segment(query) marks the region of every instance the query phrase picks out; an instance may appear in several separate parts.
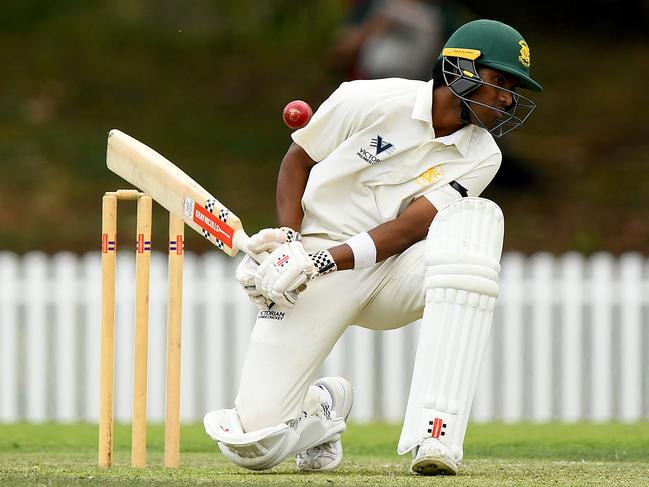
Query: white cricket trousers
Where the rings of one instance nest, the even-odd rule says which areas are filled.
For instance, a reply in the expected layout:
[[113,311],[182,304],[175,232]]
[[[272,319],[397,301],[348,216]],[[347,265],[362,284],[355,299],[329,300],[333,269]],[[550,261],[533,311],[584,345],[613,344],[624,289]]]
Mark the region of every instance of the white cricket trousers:
[[[271,426],[297,418],[301,412],[304,398],[316,372],[348,326],[355,325],[377,330],[398,328],[421,318],[424,305],[424,240],[399,254],[366,269],[337,271],[315,279],[299,297],[293,309],[273,307],[270,311],[260,311],[253,329],[243,368],[238,394],[235,402],[244,430],[248,432]],[[305,237],[305,248],[311,251],[314,243]]]

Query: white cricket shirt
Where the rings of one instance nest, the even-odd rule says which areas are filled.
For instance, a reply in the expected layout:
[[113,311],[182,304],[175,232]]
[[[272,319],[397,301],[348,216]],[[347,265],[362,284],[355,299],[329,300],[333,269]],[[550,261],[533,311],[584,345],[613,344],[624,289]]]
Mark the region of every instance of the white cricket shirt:
[[428,82],[391,78],[375,80],[362,80],[343,83],[318,109],[305,127],[292,133],[292,137],[317,163],[311,170],[302,200],[304,215],[301,234],[340,242],[396,218],[416,198],[423,195],[438,209],[463,196],[478,196],[492,179],[500,166],[501,152],[488,130],[470,124],[448,136],[436,138],[432,124],[432,80]]

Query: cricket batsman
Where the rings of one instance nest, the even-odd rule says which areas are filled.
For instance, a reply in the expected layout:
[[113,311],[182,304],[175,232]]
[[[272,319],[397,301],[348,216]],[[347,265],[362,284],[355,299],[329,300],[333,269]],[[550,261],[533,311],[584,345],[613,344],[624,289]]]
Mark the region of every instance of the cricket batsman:
[[478,20],[462,25],[445,44],[428,82],[395,78],[344,83],[322,104],[305,127],[292,134],[293,142],[281,163],[277,185],[277,212],[281,228],[265,228],[250,238],[251,251],[271,254],[259,264],[248,256],[239,264],[237,279],[260,308],[253,331],[234,408],[214,411],[205,415],[204,427],[230,461],[247,469],[266,470],[294,455],[300,471],[334,470],[343,458],[341,438],[353,401],[353,386],[340,376],[315,379],[314,375],[346,328],[352,324],[377,330],[394,329],[422,318],[418,347],[398,453],[413,452],[412,472],[423,475],[456,474],[463,456],[463,443],[479,371],[488,340],[498,285],[503,236],[503,213],[494,202],[478,197],[498,171],[502,155],[494,139],[523,124],[536,105],[518,90],[542,91],[542,86],[530,77],[530,48],[518,31],[498,21]]

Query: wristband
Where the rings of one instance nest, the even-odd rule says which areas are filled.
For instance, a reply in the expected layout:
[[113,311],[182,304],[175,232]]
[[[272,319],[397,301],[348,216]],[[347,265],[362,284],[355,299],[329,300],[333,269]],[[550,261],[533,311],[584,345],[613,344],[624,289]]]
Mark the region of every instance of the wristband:
[[359,269],[373,266],[376,262],[376,247],[372,239],[367,232],[363,232],[352,237],[344,242],[346,244],[351,248],[354,256],[354,269]]

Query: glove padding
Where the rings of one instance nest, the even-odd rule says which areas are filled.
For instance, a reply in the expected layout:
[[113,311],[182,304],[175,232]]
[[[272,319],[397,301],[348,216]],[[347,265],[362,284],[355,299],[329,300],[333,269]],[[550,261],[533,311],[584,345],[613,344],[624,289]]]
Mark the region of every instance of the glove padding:
[[[285,242],[301,241],[301,235],[296,231],[288,227],[282,227],[280,228],[271,228],[263,229],[249,238],[248,245],[249,250],[257,256],[265,252],[271,252]],[[259,266],[258,262],[247,254],[240,263],[236,270],[235,278],[243,288],[249,298],[258,308],[263,310],[269,308],[274,304],[272,300],[263,296],[261,292],[256,289],[255,282],[255,276]],[[297,299],[298,290],[290,292],[293,300]]]
[[314,278],[337,270],[336,263],[327,249],[307,254],[300,241],[282,244],[260,265],[255,277],[255,287],[264,297],[283,307],[293,307],[300,293],[306,288],[306,284]]
[[283,227],[279,228],[269,228],[263,229],[250,237],[248,243],[248,249],[255,254],[260,254],[264,252],[271,252],[284,243],[303,240],[302,239],[301,235],[296,231],[288,227]]
[[255,287],[265,298],[269,299],[281,307],[292,308],[297,298],[295,291],[319,274],[314,262],[304,249],[302,242],[296,241],[282,244],[278,247],[260,264],[255,277]]
[[261,310],[269,309],[273,304],[271,300],[263,296],[263,294],[256,289],[255,282],[255,276],[258,269],[259,265],[253,258],[246,254],[236,269],[235,278],[242,287],[252,302]]

